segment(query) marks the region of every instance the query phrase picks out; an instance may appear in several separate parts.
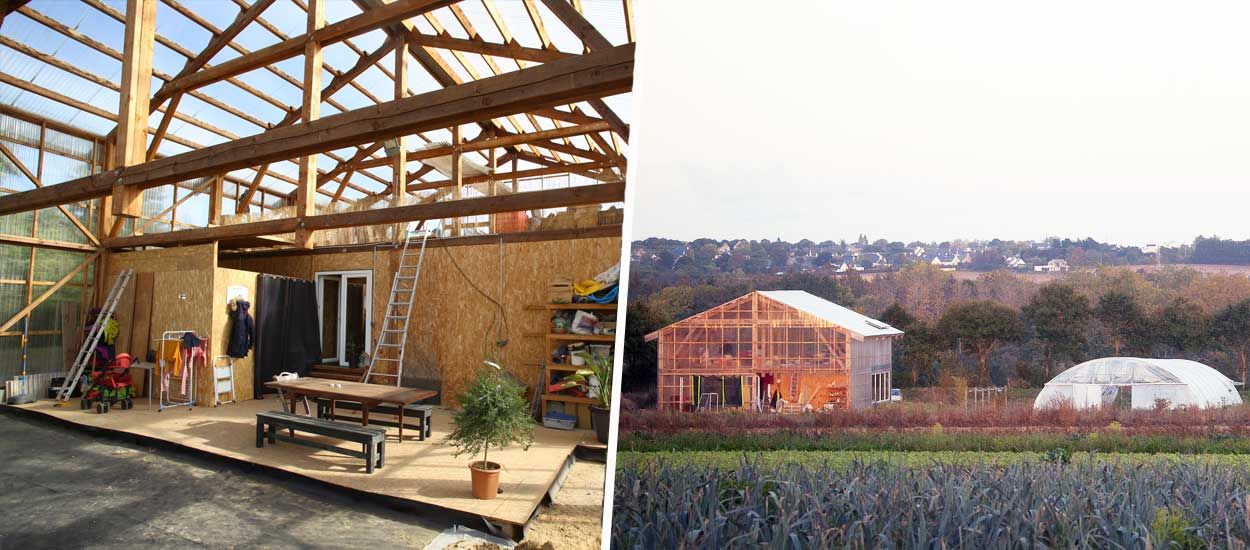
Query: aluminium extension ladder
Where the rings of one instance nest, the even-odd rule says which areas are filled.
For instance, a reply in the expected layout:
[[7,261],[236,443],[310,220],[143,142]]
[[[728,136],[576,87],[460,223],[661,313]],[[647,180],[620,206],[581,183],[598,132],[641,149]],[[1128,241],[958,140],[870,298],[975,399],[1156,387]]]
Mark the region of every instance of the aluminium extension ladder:
[[133,269],[125,269],[119,275],[104,302],[101,312],[96,317],[64,383],[59,388],[55,398],[60,402],[67,402],[72,395],[93,355],[96,348],[126,288],[135,275]]
[[[381,330],[367,369],[361,381],[368,384],[371,376],[376,377],[394,378],[394,386],[399,386],[402,378],[404,352],[414,296],[424,258],[429,231],[421,231],[414,235],[406,235],[398,267],[394,276]],[[380,362],[395,363],[394,373],[373,372],[374,368]],[[414,253],[408,251],[419,240],[420,250]],[[417,258],[414,264],[408,260],[413,257]]]

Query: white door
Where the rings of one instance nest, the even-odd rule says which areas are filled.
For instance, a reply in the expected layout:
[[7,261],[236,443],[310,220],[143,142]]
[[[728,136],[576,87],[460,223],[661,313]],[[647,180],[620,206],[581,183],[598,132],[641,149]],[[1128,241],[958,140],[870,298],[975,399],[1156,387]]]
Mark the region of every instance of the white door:
[[363,352],[371,352],[371,316],[372,276],[371,271],[336,271],[332,272],[320,272],[316,274],[319,325],[322,345],[322,358],[325,363],[346,366]]

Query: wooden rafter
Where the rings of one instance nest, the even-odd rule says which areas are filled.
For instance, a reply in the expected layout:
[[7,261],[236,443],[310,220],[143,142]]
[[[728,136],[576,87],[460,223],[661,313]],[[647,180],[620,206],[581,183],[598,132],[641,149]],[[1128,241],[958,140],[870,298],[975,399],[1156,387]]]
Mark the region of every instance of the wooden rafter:
[[[31,83],[0,72],[0,81],[112,122],[117,122],[116,115],[88,104],[39,87]],[[28,7],[23,7],[18,12],[55,31],[115,60],[122,61],[123,54]],[[83,76],[86,71],[80,68],[69,69],[69,65],[41,52],[31,55],[35,50],[28,47],[22,52],[42,61],[120,93],[119,85],[101,77],[89,77]],[[190,96],[238,116],[263,128],[267,129],[270,125],[200,92],[189,92]],[[288,107],[240,81],[230,80],[231,83],[259,98],[277,106],[285,111]],[[196,118],[175,114],[178,119],[222,136],[224,131],[204,124]],[[203,145],[169,133],[165,138],[174,143],[193,149],[201,148]],[[295,180],[274,172],[268,172],[268,176],[293,184]],[[173,77],[154,70],[153,75],[164,82]],[[112,17],[125,17],[121,13],[104,6]],[[239,183],[232,178],[232,183]]]
[[33,300],[25,307],[20,310],[3,323],[0,323],[0,332],[6,331],[28,315],[41,304],[53,295],[98,258],[101,253],[95,252],[88,256],[74,268],[54,284],[48,288],[37,298]]
[[[195,91],[185,94],[191,96],[264,128],[270,128],[274,126],[224,104],[208,95]],[[236,78],[232,77],[226,81],[247,93],[275,106],[289,114],[291,110],[285,104]],[[236,135],[222,129],[209,125],[197,118],[174,114],[178,119],[229,140],[236,139]],[[162,0],[168,5],[187,16],[210,32],[216,35],[223,31],[212,26],[173,0]],[[86,4],[114,19],[125,23],[125,14],[110,7],[99,0],[83,0]],[[53,29],[111,56],[106,46],[87,39],[80,34],[62,27]],[[156,33],[156,41],[188,59],[194,59],[195,54],[166,37]],[[296,88],[302,87],[302,82],[274,66],[266,66],[265,69]],[[269,171],[266,176],[294,185],[296,180],[281,173]],[[241,54],[251,53],[233,42],[226,44]],[[168,84],[174,77],[154,72],[155,76]],[[345,106],[327,98],[327,102],[339,110],[348,110]],[[45,17],[40,22],[49,26],[57,23]],[[326,153],[331,159],[342,160],[332,153]],[[115,58],[121,61],[121,55],[117,54]],[[385,182],[379,178],[373,178],[380,182]],[[161,88],[168,90],[167,85]],[[197,145],[191,148],[201,147]]]
[[[608,128],[607,123],[599,122],[585,125],[566,127],[543,131],[520,134],[516,134],[505,132],[500,137],[466,142],[462,147],[463,152],[481,151],[496,148],[505,148],[515,145],[586,134],[604,130]],[[454,145],[412,150],[407,153],[408,160],[424,160],[451,155]],[[348,166],[358,169],[377,167],[389,164],[384,160],[373,159],[360,161]],[[588,152],[579,150],[578,154],[587,154]]]
[[143,224],[134,229],[132,233],[137,235],[141,234],[154,223],[163,222],[163,217],[172,212],[179,206],[195,196],[204,192],[210,188],[219,178],[207,178],[202,182],[181,198],[174,201],[172,204],[150,218],[145,220]]
[[314,215],[301,218],[287,218],[224,226],[200,228],[136,236],[116,237],[105,241],[103,245],[111,249],[145,246],[162,246],[289,233],[300,229],[319,230],[459,217],[522,210],[529,210],[588,204],[618,203],[624,199],[624,183],[616,183],[520,193],[467,199],[456,201],[409,205],[353,212]]
[[[610,162],[586,162],[588,163],[564,164],[558,164],[548,167],[507,172],[495,173],[494,178],[502,180],[511,178],[520,179],[574,172],[588,172],[594,170],[601,170],[613,167],[616,163]],[[409,183],[408,188],[409,192],[414,192],[455,186],[450,179],[424,183]],[[486,175],[470,176],[462,178],[463,185],[469,185],[488,181],[492,176]]]
[[96,197],[120,178],[127,185],[142,189],[296,157],[305,154],[491,118],[499,115],[627,91],[632,86],[634,45],[624,45],[612,49],[542,65],[476,82],[471,86],[446,88],[373,107],[346,112],[254,136],[183,153],[120,171],[115,170],[59,184],[55,190],[38,189],[0,197],[0,215]]
[[[7,146],[0,142],[0,152],[9,159],[30,182],[38,188],[44,187],[40,177],[32,172]],[[98,246],[100,242],[96,236],[71,212],[63,205],[57,205],[57,207],[76,228],[93,244]]]
[[183,77],[174,79],[170,84],[169,93],[194,89],[282,61],[299,55],[308,43],[316,43],[324,47],[410,17],[447,5],[450,0],[413,0],[405,2],[395,2],[325,26],[313,33],[297,36]]
[[[215,56],[223,49],[250,23],[272,4],[274,0],[258,0],[246,9],[241,11],[233,22],[223,30],[213,35],[209,42],[199,54],[188,60],[181,71],[173,79],[184,77],[201,69]],[[170,87],[168,81],[164,86],[153,95],[152,100],[153,109],[166,98],[175,96],[166,90]]]

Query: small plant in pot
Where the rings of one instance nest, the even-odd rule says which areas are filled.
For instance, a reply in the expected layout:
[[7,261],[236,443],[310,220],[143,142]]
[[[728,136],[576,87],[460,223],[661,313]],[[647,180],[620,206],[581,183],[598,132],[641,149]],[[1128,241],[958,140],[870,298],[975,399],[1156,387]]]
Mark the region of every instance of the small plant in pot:
[[487,364],[492,366],[481,369],[469,388],[459,396],[460,411],[453,413],[455,428],[449,436],[450,443],[457,448],[456,456],[481,454],[483,460],[470,462],[473,495],[479,499],[494,499],[498,493],[501,464],[489,462],[489,448],[501,448],[519,442],[527,451],[532,443],[534,424],[529,405],[524,395],[525,388],[492,363]]
[[574,387],[581,389],[588,396],[598,401],[596,405],[591,405],[592,421],[599,443],[607,443],[610,429],[611,388],[614,364],[612,358],[584,351],[574,353],[585,361],[585,367],[563,378],[557,385],[550,388],[551,392]]

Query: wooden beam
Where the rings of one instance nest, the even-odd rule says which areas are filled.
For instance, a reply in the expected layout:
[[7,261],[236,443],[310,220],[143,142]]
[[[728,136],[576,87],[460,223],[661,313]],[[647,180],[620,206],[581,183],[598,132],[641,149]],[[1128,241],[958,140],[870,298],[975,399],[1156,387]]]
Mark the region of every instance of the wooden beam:
[[30,1],[28,0],[0,0],[0,25],[2,25],[6,17],[13,12],[17,10]]
[[0,332],[6,331],[28,315],[37,307],[49,298],[70,281],[75,276],[96,260],[101,253],[97,251],[89,255],[79,264],[54,284],[43,292],[40,296],[0,325]]
[[545,63],[569,57],[571,54],[552,49],[541,49],[524,47],[514,41],[504,44],[499,44],[485,41],[478,38],[472,39],[462,39],[453,37],[446,33],[432,35],[416,32],[411,35],[410,41],[419,46],[488,55],[497,57]]
[[215,225],[220,224],[221,209],[223,204],[224,180],[224,176],[219,175],[213,179],[213,183],[210,196],[209,215],[209,225]]
[[603,119],[592,117],[583,113],[579,108],[572,111],[564,111],[553,107],[543,108],[530,110],[530,113],[536,115],[572,124],[589,124],[603,122]]
[[[184,203],[196,195],[202,193],[210,187],[218,178],[207,178],[205,181],[198,185],[182,198],[176,200],[168,207],[151,217],[145,220],[143,224],[133,230],[132,233],[136,235],[142,234],[150,226],[159,221],[164,223],[163,217],[167,214],[174,211],[177,207]],[[173,226],[171,219],[171,229]]]
[[338,114],[245,138],[160,159],[138,166],[92,175],[45,188],[0,196],[0,215],[14,213],[103,196],[111,190],[115,181],[138,190],[292,158],[312,152],[324,151],[416,132],[490,119],[498,116],[628,91],[632,85],[634,46],[630,44],[600,52],[571,58],[481,80],[468,85],[441,89],[399,100]]
[[273,45],[174,80],[169,83],[168,93],[191,90],[285,60],[298,55],[311,43],[324,47],[396,22],[448,5],[457,0],[408,0],[395,2],[325,26],[307,34],[293,37]]
[[[257,0],[254,4],[240,12],[233,22],[219,33],[215,34],[201,52],[187,61],[182,70],[175,76],[174,80],[191,74],[201,69],[236,37],[249,24],[253,21],[266,9],[273,4],[273,0]],[[177,97],[169,92],[170,84],[168,80],[152,97],[151,109],[155,109],[166,97]]]
[[[123,60],[123,54],[33,10],[25,7],[20,13],[84,45],[119,61]],[[27,48],[20,51],[44,62],[118,92],[118,85],[55,58]],[[192,90],[189,95],[262,128],[269,129],[274,126],[206,94]],[[113,114],[73,100],[67,102],[64,97],[56,97],[31,88],[23,82],[21,88],[115,122],[116,118]],[[226,80],[243,91],[285,111],[290,111],[286,105],[235,78]],[[188,117],[175,112],[175,118],[229,139],[236,137],[192,117]],[[96,0],[85,0],[89,5],[124,23],[125,15]],[[169,134],[167,139],[196,150],[204,146]],[[276,172],[269,172],[268,176],[295,185],[295,179]],[[153,75],[166,83],[174,77],[154,70]],[[194,54],[177,46],[174,50],[190,59]],[[284,72],[270,70],[290,83],[292,78]],[[172,0],[165,1],[181,13],[186,10]],[[327,99],[326,101],[343,111],[347,108]],[[232,42],[230,46],[238,51],[247,52]],[[291,116],[287,124],[298,121],[298,116]],[[211,33],[218,34],[223,31],[209,27]],[[376,175],[365,172],[373,179],[381,181]],[[228,181],[238,183],[233,176],[228,176]],[[293,81],[296,86],[301,85],[299,81]],[[158,41],[166,40],[157,35]],[[352,187],[365,193],[362,188]],[[296,110],[290,115],[299,115]],[[334,157],[332,153],[326,155]]]
[[584,45],[592,51],[607,49],[612,47],[609,41],[578,11],[566,0],[543,0],[543,2],[551,11]]
[[106,240],[104,245],[111,249],[145,246],[168,246],[216,241],[218,240],[289,233],[299,229],[320,230],[459,217],[522,210],[530,210],[590,204],[614,203],[624,200],[624,183],[592,185],[425,204],[416,204],[381,209],[316,215],[300,219],[286,218],[242,224],[184,230],[136,236],[117,237]]
[[623,0],[623,10],[626,29],[627,40],[630,42],[636,42],[634,26],[634,9],[632,3],[633,0]]
[[[313,39],[304,44],[304,79],[301,119],[309,123],[317,121],[320,117],[323,63],[322,45]],[[316,194],[318,187],[317,155],[310,152],[299,159],[299,181],[296,192],[296,218],[302,218],[315,214],[316,208]],[[313,36],[325,26],[325,0],[309,0],[307,12],[307,36]],[[313,230],[300,228],[296,235],[295,242],[298,248],[312,248]]]
[[[451,181],[454,186],[453,195],[456,202],[463,198],[462,140],[460,126],[456,125],[452,129],[451,177]],[[453,236],[461,236],[462,232],[462,222],[460,216],[453,218]]]
[[[599,51],[612,48],[612,44],[576,9],[566,0],[543,0],[545,4],[568,29],[581,40],[586,48],[591,51]],[[628,143],[630,129],[601,98],[596,98],[589,101],[590,105],[606,120],[613,126],[613,130]]]
[[74,243],[22,236],[0,234],[0,243],[14,245],[78,252],[95,252],[97,248],[88,244]]
[[[529,231],[487,235],[473,235],[461,237],[431,237],[426,244],[426,248],[491,245],[496,245],[502,242],[506,244],[600,238],[620,238],[622,234],[622,226],[618,224],[582,228]],[[387,249],[375,243],[318,247],[311,250],[302,250],[290,248],[233,252],[223,251],[220,256],[225,260],[292,257],[303,257],[319,255],[345,254],[355,252],[370,252]]]
[[[520,134],[506,133],[503,137],[465,142],[461,147],[462,151],[467,152],[503,148],[516,145],[586,134],[611,129],[607,122],[600,121],[595,123]],[[407,153],[407,160],[424,160],[451,155],[454,148],[453,144],[447,146],[414,150]],[[386,164],[382,159],[370,159],[359,162],[351,167],[358,169],[382,166]]]
[[[521,179],[555,174],[584,172],[601,169],[607,169],[616,165],[612,162],[587,162],[589,163],[563,164],[541,168],[516,171],[496,174],[495,177],[503,179]],[[427,183],[409,183],[408,190],[412,192],[455,186],[451,180],[441,180]],[[462,177],[462,185],[469,185],[489,181],[489,175]]]
[[146,155],[146,160],[149,161],[156,159],[159,146],[167,133],[170,122],[175,118],[175,114],[182,98],[182,94],[177,94],[171,100],[170,105],[166,108],[164,113],[151,142]]
[[[44,187],[40,177],[30,171],[25,165],[7,146],[0,142],[0,152],[12,162],[31,182],[37,188]],[[100,242],[96,236],[64,205],[57,205],[57,207],[68,220],[73,225],[94,245],[98,246]],[[42,153],[42,145],[40,148]]]
[[[143,164],[146,160],[146,152],[156,13],[156,0],[127,0],[127,5],[117,130],[116,166],[123,167]],[[112,212],[115,216],[138,217],[142,209],[142,189],[127,186],[123,180],[114,181]]]
[[[392,196],[391,205],[405,205],[408,194],[406,187],[407,180],[408,144],[407,136],[401,135],[393,139],[395,148],[392,161],[392,178],[389,190]],[[400,47],[395,49],[394,61],[393,96],[394,100],[401,100],[408,96],[409,67],[407,61],[407,47]],[[389,150],[388,155],[393,154]],[[397,236],[402,232],[396,232]]]

